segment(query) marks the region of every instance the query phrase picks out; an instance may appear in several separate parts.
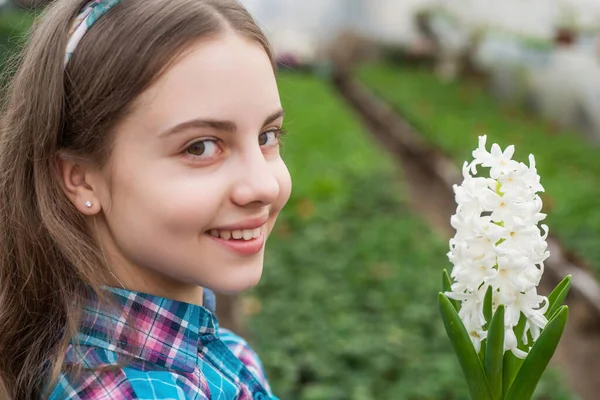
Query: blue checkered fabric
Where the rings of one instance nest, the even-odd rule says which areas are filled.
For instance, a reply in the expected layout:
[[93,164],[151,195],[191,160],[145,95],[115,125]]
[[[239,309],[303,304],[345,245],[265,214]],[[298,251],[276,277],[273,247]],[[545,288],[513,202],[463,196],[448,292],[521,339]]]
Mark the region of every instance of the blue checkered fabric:
[[[84,399],[89,400],[111,399],[180,400],[196,399],[201,400],[278,400],[272,393],[260,360],[247,342],[233,332],[219,327],[213,309],[168,299],[143,293],[113,288],[105,288],[111,292],[122,306],[118,314],[93,301],[85,308],[80,330],[77,336],[72,339],[65,358],[64,371],[51,393],[50,400]],[[76,376],[68,372],[74,365],[83,365],[87,370]],[[214,295],[207,290],[204,304],[214,308]],[[118,368],[118,363],[123,361],[123,355],[130,360],[126,366]]]

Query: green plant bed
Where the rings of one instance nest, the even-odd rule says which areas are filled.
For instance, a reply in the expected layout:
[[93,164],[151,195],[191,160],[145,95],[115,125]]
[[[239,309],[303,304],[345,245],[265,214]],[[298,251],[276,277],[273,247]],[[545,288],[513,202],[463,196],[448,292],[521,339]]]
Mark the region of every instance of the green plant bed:
[[[393,161],[377,147],[331,88],[309,76],[282,74],[279,78],[284,106],[287,112],[286,124],[291,133],[282,152],[294,179],[293,194],[269,242],[264,277],[260,285],[246,297],[248,322],[254,347],[260,353],[275,391],[281,399],[325,400],[368,399],[466,399],[467,388],[441,322],[435,297],[441,285],[439,277],[441,269],[449,265],[446,257],[447,243],[433,234],[423,221],[409,212],[402,201],[403,188],[397,180]],[[13,54],[31,21],[31,14],[0,14],[0,50],[7,50],[1,56]],[[549,371],[540,388],[541,399],[559,400],[571,398],[555,371]]]
[[[20,50],[26,41],[27,35],[36,15],[34,12],[27,12],[19,9],[5,10],[0,13],[0,71],[6,71],[6,66]],[[4,87],[11,74],[2,73],[0,76],[0,86]],[[11,68],[10,73],[15,72]]]
[[12,51],[20,48],[26,38],[27,33],[35,18],[36,14],[32,12],[27,12],[20,10],[6,10],[0,13],[0,51]]
[[526,162],[530,153],[535,155],[537,167],[546,191],[543,195],[544,209],[548,216],[545,222],[549,225],[551,233],[557,235],[568,249],[582,256],[600,276],[600,215],[597,211],[597,200],[600,196],[600,149],[592,147],[578,133],[557,130],[551,124],[518,109],[499,105],[482,85],[472,82],[441,83],[430,70],[380,64],[362,66],[358,71],[358,78],[393,106],[417,128],[429,142],[447,153],[460,165],[465,160],[471,159],[471,152],[477,145],[477,135],[488,134],[488,147],[493,143],[497,143],[503,148],[511,144],[516,144],[516,159]]
[[[261,356],[275,392],[282,399],[322,400],[373,399],[467,399],[467,387],[441,321],[435,296],[441,287],[441,270],[449,264],[446,256],[448,241],[432,232],[420,217],[412,214],[405,205],[404,190],[394,162],[374,142],[330,86],[310,77],[285,73],[279,79],[289,135],[285,140],[284,156],[293,177],[294,193],[282,215],[269,242],[263,279],[259,285],[245,297],[247,321],[252,344]],[[539,389],[539,399],[571,399],[556,370],[548,373]]]

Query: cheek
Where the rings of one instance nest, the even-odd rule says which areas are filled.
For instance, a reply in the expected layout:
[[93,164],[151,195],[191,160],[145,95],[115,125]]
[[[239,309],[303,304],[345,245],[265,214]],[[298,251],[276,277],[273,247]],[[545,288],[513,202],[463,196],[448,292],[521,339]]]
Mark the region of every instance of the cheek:
[[273,207],[278,213],[283,208],[289,199],[291,194],[292,187],[292,183],[291,176],[287,167],[282,159],[280,159],[277,164],[274,173],[279,185],[279,195],[277,200]]
[[199,232],[211,221],[221,204],[225,189],[221,181],[212,176],[201,178],[192,174],[164,174],[158,169],[149,169],[130,177],[123,177],[115,180],[112,192],[112,206],[109,217],[114,224],[125,225],[125,229],[131,229],[161,231],[165,233],[178,233]]

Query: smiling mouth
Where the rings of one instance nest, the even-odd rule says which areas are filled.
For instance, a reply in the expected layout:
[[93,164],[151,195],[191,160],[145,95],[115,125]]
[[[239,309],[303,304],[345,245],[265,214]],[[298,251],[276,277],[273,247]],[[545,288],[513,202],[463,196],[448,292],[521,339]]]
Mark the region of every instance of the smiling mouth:
[[264,246],[266,239],[265,234],[263,234],[263,227],[259,227],[254,229],[229,230],[213,229],[209,230],[205,234],[221,246],[236,254],[243,256],[252,256],[260,253]]
[[255,229],[231,230],[233,231],[212,229],[206,232],[208,234],[216,238],[220,238],[224,240],[232,240],[249,241],[261,237],[262,227],[260,227]]

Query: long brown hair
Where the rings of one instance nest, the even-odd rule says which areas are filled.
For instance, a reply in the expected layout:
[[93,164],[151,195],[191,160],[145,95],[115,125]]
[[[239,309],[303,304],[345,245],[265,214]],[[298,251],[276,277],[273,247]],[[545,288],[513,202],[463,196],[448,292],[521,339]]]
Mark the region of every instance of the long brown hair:
[[51,388],[60,374],[70,338],[77,332],[83,302],[90,289],[101,299],[105,299],[101,285],[111,281],[108,267],[86,219],[75,208],[63,192],[57,158],[64,155],[105,167],[109,158],[113,132],[116,125],[128,112],[133,101],[156,80],[189,45],[198,40],[232,31],[259,43],[273,60],[267,39],[244,8],[235,0],[123,0],[99,20],[83,38],[65,70],[63,62],[70,24],[87,0],[57,0],[46,10],[31,32],[28,44],[20,56],[3,104],[0,132],[0,377],[10,397],[17,399],[41,398],[46,387]]

